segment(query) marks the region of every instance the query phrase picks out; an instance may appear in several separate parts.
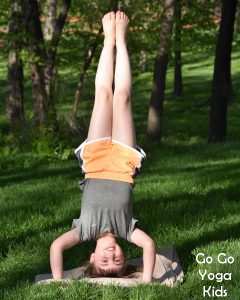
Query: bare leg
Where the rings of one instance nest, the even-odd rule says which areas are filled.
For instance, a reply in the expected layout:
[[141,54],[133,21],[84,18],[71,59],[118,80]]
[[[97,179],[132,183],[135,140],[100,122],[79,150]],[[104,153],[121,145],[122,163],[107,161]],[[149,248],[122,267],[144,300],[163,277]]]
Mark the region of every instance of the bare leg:
[[126,33],[129,20],[127,16],[122,12],[118,11],[116,14],[116,44],[117,52],[116,57],[115,80],[115,89],[113,99],[113,121],[112,138],[126,144],[130,146],[135,146],[136,141],[134,124],[132,116],[131,101],[131,70],[127,47],[126,40]]
[[89,127],[88,136],[88,141],[91,140],[112,135],[112,101],[113,97],[112,93],[113,73],[114,58],[115,36],[115,15],[114,11],[109,13],[105,14],[102,20],[104,33],[105,34],[104,45],[100,57],[95,80],[95,99],[94,106]]

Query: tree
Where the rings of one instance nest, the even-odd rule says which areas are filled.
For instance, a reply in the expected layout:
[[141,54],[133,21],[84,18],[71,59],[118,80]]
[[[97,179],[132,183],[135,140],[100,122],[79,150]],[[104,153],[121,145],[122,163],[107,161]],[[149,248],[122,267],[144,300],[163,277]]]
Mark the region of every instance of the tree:
[[35,0],[25,0],[25,21],[27,37],[27,43],[30,55],[31,74],[32,84],[33,107],[34,119],[35,126],[39,126],[47,123],[47,103],[48,101],[45,86],[44,66],[46,59],[46,53],[44,43],[44,39],[40,19],[40,12],[38,2]]
[[238,0],[236,11],[236,17],[235,28],[235,32],[239,33],[240,31],[240,3]]
[[39,125],[46,124],[51,124],[56,130],[57,124],[55,105],[56,68],[56,55],[59,42],[70,6],[71,0],[65,0],[61,1],[53,0],[47,0],[43,9],[46,15],[44,16],[45,22],[42,30],[41,13],[38,1],[36,0],[25,0],[26,22],[26,30],[29,36],[28,43],[32,59],[31,61],[32,77],[33,90],[35,123]]
[[85,52],[84,61],[84,63],[82,71],[80,72],[79,79],[75,93],[74,101],[71,112],[70,111],[69,121],[69,125],[72,130],[77,132],[78,131],[77,120],[77,113],[81,98],[82,92],[84,85],[84,81],[87,71],[90,66],[99,43],[98,38],[100,35],[102,31],[102,27],[101,27],[94,41]]
[[232,95],[231,68],[231,57],[232,43],[234,28],[234,23],[236,10],[237,0],[223,0],[222,4],[221,21],[217,40],[215,56],[214,69],[212,85],[212,90],[210,106],[209,132],[209,136],[208,138],[209,142],[222,142],[225,140],[227,132],[227,112],[228,104]]
[[[69,119],[68,122],[71,129],[73,131],[77,132],[79,128],[78,129],[77,114],[78,109],[81,99],[82,93],[84,86],[84,81],[88,70],[91,65],[93,59],[98,47],[103,30],[101,23],[100,26],[93,40],[89,42],[89,46],[87,47],[86,47],[84,55],[83,60],[84,61],[82,69],[80,72],[79,79],[75,93],[73,105],[69,115]],[[107,11],[111,10],[116,11],[119,9],[123,9],[121,1],[114,0],[110,0],[109,3]],[[89,39],[90,41],[90,36]]]
[[11,2],[11,11],[9,20],[8,33],[9,48],[8,59],[8,76],[9,92],[6,103],[6,112],[11,126],[14,131],[23,125],[25,119],[24,114],[24,105],[23,74],[23,63],[21,57],[21,51],[22,45],[21,41],[22,37],[23,17],[23,8],[21,0],[16,0]]
[[169,54],[170,45],[173,23],[174,16],[175,0],[164,0],[164,8],[162,18],[160,33],[160,45],[157,56],[155,60],[153,79],[153,86],[151,95],[150,104],[148,115],[148,126],[147,131],[148,135],[154,138],[161,138],[162,132],[162,124],[163,106],[165,91],[166,74],[167,70]]
[[181,48],[181,33],[182,29],[181,20],[181,11],[182,9],[181,4],[182,6],[181,0],[176,0],[175,5],[176,5],[175,10],[175,24],[174,47],[175,45],[174,52],[174,95],[177,96],[181,96],[182,94],[182,69]]
[[45,8],[46,15],[46,19],[44,29],[44,35],[46,52],[45,71],[44,69],[45,81],[45,87],[48,98],[48,113],[50,116],[50,120],[56,123],[55,97],[56,75],[56,58],[57,50],[62,33],[66,20],[69,10],[71,4],[71,0],[65,0],[61,1],[53,0],[47,0]]

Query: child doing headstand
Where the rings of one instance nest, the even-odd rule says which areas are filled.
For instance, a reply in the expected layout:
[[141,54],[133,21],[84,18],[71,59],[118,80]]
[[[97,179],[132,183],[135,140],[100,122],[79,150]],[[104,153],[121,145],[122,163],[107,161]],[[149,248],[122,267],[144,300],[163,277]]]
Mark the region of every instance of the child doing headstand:
[[[136,140],[131,108],[131,71],[126,42],[126,34],[129,20],[125,13],[119,11],[106,13],[102,19],[104,35],[104,45],[100,57],[95,80],[95,100],[87,138],[74,152],[81,163],[82,169],[85,174],[81,211],[79,219],[73,219],[72,229],[54,240],[50,248],[50,261],[53,279],[61,279],[63,275],[63,251],[87,240],[96,240],[96,248],[90,256],[90,262],[93,274],[97,276],[108,275],[122,275],[125,267],[125,258],[123,252],[116,239],[121,237],[143,249],[143,273],[142,278],[143,282],[151,282],[155,261],[155,245],[152,239],[144,232],[135,226],[137,221],[132,215],[132,203],[131,196],[134,176],[140,169],[142,160],[145,156],[144,150],[136,146]],[[116,57],[114,81],[115,87],[113,95],[112,89],[114,65],[115,46],[116,48]]]

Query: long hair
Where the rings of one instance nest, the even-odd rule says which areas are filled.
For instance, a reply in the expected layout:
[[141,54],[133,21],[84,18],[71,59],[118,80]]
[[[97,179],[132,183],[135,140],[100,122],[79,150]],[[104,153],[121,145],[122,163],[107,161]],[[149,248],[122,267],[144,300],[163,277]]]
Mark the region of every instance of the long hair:
[[120,271],[116,272],[100,272],[99,274],[95,268],[94,264],[93,264],[88,261],[84,263],[85,269],[84,273],[84,277],[96,278],[99,277],[108,277],[115,278],[119,277],[124,278],[133,278],[138,277],[139,272],[143,271],[142,270],[142,268],[137,266],[129,265],[126,263],[124,263],[124,264]]

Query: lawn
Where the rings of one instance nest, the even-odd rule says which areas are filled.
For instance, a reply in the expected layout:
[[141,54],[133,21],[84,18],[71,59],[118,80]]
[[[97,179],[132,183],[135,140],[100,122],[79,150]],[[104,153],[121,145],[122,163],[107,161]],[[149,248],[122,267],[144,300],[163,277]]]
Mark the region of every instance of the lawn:
[[[207,100],[209,96],[212,73],[213,55],[202,55],[197,61],[193,59],[184,65],[184,96],[178,99],[174,98],[171,93],[172,89],[173,69],[169,68],[164,118],[164,136],[161,144],[149,141],[145,135],[147,111],[152,80],[152,74],[147,72],[135,77],[133,87],[134,115],[139,143],[145,150],[148,156],[134,189],[134,216],[139,219],[142,226],[154,239],[159,247],[170,244],[176,246],[185,274],[185,280],[182,285],[172,289],[156,284],[132,288],[106,287],[95,287],[89,284],[76,282],[69,285],[56,284],[45,286],[34,285],[34,276],[39,273],[49,272],[49,247],[53,239],[70,228],[72,219],[79,216],[81,193],[77,183],[82,177],[76,159],[60,160],[29,153],[17,153],[11,156],[6,155],[0,169],[0,209],[1,213],[0,224],[0,298],[5,299],[115,299],[156,299],[193,300],[202,299],[203,286],[224,287],[229,295],[225,299],[240,300],[240,289],[239,285],[240,275],[239,261],[240,235],[240,118],[239,90],[237,86],[240,75],[238,51],[234,51],[232,64],[233,82],[236,94],[234,103],[229,107],[228,138],[227,142],[221,145],[207,145],[208,115]],[[63,94],[58,104],[58,108],[63,114],[70,106],[77,76],[71,73],[67,67],[62,76],[62,88]],[[93,243],[77,246],[65,253],[65,269],[77,266],[88,258]],[[231,280],[201,280],[199,269],[215,273],[231,273]],[[213,257],[215,261],[211,264],[199,265],[196,261],[196,254],[201,252]],[[222,252],[234,257],[234,264],[221,264],[216,262],[216,256]],[[121,242],[127,257],[135,257],[141,253],[134,246]],[[92,103],[86,99],[81,104],[80,110],[88,121]],[[4,65],[1,61],[0,82],[5,84]],[[3,106],[1,104],[0,126],[5,127]],[[5,92],[1,91],[1,100]]]

